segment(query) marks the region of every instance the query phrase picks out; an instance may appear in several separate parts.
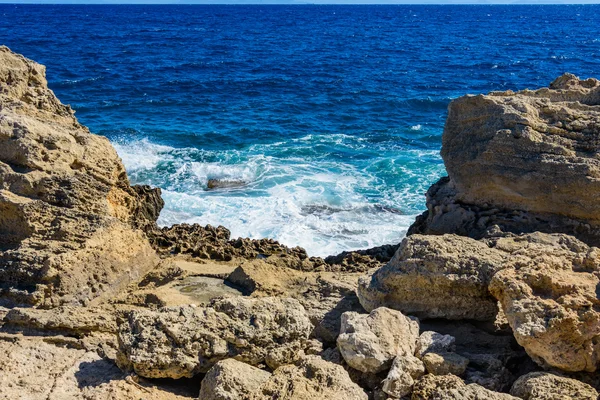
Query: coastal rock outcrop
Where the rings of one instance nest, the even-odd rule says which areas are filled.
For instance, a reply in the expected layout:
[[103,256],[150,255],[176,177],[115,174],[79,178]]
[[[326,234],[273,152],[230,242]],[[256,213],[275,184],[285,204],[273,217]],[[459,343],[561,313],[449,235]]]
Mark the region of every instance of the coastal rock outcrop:
[[0,303],[34,305],[48,307],[64,304],[86,304],[94,299],[115,293],[156,265],[158,259],[143,233],[133,227],[141,224],[147,196],[142,196],[130,186],[125,170],[116,152],[106,138],[94,135],[77,121],[71,108],[62,104],[47,86],[44,67],[15,53],[4,47],[0,47]]
[[466,399],[489,400],[520,400],[508,394],[491,391],[477,384],[473,383],[468,385],[461,379],[454,375],[440,375],[440,376],[428,374],[415,384],[411,399],[414,400],[461,400]]
[[455,233],[478,238],[486,236],[486,231],[495,225],[505,232],[521,233],[536,231],[571,234],[592,245],[600,245],[600,206],[597,198],[600,188],[600,163],[596,156],[600,131],[600,81],[593,79],[581,80],[570,74],[565,74],[551,83],[550,87],[536,90],[493,92],[487,95],[465,96],[451,102],[442,141],[442,157],[450,178],[443,178],[427,192],[427,211],[412,226],[408,233],[436,234]]
[[216,362],[228,358],[234,358],[255,366],[265,362],[271,368],[296,361],[301,356],[311,331],[312,326],[304,308],[296,300],[283,298],[267,298],[255,299],[240,297],[232,297],[215,300],[207,307],[186,306],[149,311],[142,310],[131,312],[120,327],[118,363],[125,369],[131,369],[141,376],[151,378],[171,378],[192,377],[198,373],[208,371]]

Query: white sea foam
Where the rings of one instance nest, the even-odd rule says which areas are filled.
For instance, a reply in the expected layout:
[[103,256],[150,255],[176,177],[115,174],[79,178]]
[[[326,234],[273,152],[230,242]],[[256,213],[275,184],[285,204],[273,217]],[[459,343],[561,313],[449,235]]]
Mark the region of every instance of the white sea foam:
[[[331,143],[338,148],[360,144],[358,138],[342,135],[324,137],[310,135],[298,140],[288,149],[285,143],[254,145],[244,151],[233,150],[211,151],[192,148],[176,148],[155,144],[147,140],[114,143],[133,182],[153,184],[162,188],[165,205],[158,222],[163,226],[181,222],[217,225],[223,225],[232,231],[232,237],[273,238],[289,246],[302,246],[312,255],[325,256],[345,251],[371,247],[401,241],[424,199],[423,193],[428,184],[439,175],[440,169],[430,162],[440,156],[434,151],[404,150],[402,162],[394,158],[376,158],[360,167],[342,160],[320,157],[309,159],[299,156],[277,157],[268,155],[283,150],[283,154],[310,147],[317,143]],[[207,179],[217,179],[246,182],[245,186],[233,189],[207,190]],[[376,175],[382,168],[407,183],[392,187]],[[422,191],[415,191],[414,184],[422,186]],[[406,216],[399,210],[409,210]]]

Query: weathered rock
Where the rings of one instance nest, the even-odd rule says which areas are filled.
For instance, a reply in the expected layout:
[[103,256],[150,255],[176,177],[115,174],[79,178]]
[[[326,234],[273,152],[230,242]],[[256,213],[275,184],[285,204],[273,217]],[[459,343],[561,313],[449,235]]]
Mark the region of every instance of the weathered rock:
[[142,232],[132,229],[142,220],[139,210],[144,208],[145,197],[140,197],[130,185],[124,168],[114,149],[106,138],[94,135],[78,123],[71,108],[61,104],[47,85],[44,67],[12,52],[7,47],[0,47],[0,283],[0,302],[7,304],[23,304],[49,307],[62,304],[85,304],[93,299],[115,293],[155,265],[158,260]]
[[268,381],[272,374],[268,372],[233,359],[226,359],[216,363],[208,372],[202,381],[200,393],[198,398],[201,400],[237,400],[248,399],[259,391],[260,387]]
[[425,373],[425,368],[423,362],[417,358],[411,355],[402,356],[396,357],[386,378],[382,383],[382,391],[394,398],[400,398],[410,394],[415,381],[419,380]]
[[133,311],[120,327],[119,340],[120,351],[118,362],[124,369],[133,369],[138,375],[151,378],[170,378],[191,377],[198,373],[207,371],[217,362],[226,358],[233,358],[252,365],[265,363],[272,368],[297,360],[307,343],[312,326],[304,308],[294,299],[269,298],[253,299],[241,297],[231,297],[213,301],[208,307],[187,307],[167,308],[157,311]]
[[301,400],[337,400],[341,399],[354,400],[367,400],[368,396],[360,387],[350,380],[348,373],[340,366],[326,361],[316,356],[307,356],[296,365],[287,365],[276,369],[268,382],[262,386],[260,392],[252,400],[288,399]]
[[594,79],[580,80],[569,73],[556,80],[547,88],[517,92],[493,92],[488,95],[465,96],[451,102],[442,141],[442,155],[450,179],[443,179],[428,192],[428,211],[410,228],[410,233],[434,234],[453,233],[475,237],[484,236],[487,229],[496,225],[503,231],[517,233],[537,231],[573,234],[593,245],[600,244],[600,206],[596,198],[600,188],[600,163],[596,156],[600,126],[600,82]]
[[462,375],[466,370],[470,360],[458,354],[450,352],[428,352],[423,356],[422,360],[428,372],[435,375],[446,375],[450,374],[458,376]]
[[577,380],[545,372],[533,372],[519,378],[514,384],[510,392],[513,395],[525,400],[565,400],[569,399],[578,400],[598,400],[598,392],[589,385]]
[[416,356],[423,357],[426,353],[433,352],[451,352],[455,350],[455,337],[438,333],[433,331],[423,331],[417,340],[416,351]]
[[514,262],[513,267],[497,273],[492,280],[490,290],[499,301],[518,342],[536,362],[560,368],[566,371],[596,371],[600,363],[600,301],[597,294],[597,288],[600,283],[600,251],[596,248],[591,248],[572,237],[564,235],[543,235],[539,234],[536,241],[528,242],[524,247],[517,237],[513,242],[499,242],[499,246],[509,246],[522,247],[519,251],[513,251]]
[[467,385],[459,378],[453,375],[442,375],[440,376],[428,374],[416,383],[413,389],[411,400],[463,400],[467,399],[480,400],[518,400],[518,398],[512,396],[504,393],[495,392],[484,388],[474,383]]
[[20,331],[50,334],[54,335],[59,334],[70,336],[80,337],[93,332],[108,333],[117,333],[117,327],[115,317],[105,310],[66,306],[48,310],[44,310],[29,308],[14,308],[9,311],[4,318],[4,323],[3,330]]
[[342,315],[340,335],[337,340],[338,347],[345,361],[353,368],[366,373],[377,373],[388,369],[396,357],[414,354],[419,331],[418,321],[405,316],[401,312],[381,307],[367,315],[354,312],[347,312]]
[[486,243],[454,235],[432,236],[413,235],[404,239],[393,259],[385,266],[359,280],[358,297],[365,310],[372,310],[381,306],[390,307],[421,318],[471,319],[480,320],[493,319],[497,312],[497,302],[489,293],[487,287],[493,274],[505,266],[505,254],[495,249],[489,247]]

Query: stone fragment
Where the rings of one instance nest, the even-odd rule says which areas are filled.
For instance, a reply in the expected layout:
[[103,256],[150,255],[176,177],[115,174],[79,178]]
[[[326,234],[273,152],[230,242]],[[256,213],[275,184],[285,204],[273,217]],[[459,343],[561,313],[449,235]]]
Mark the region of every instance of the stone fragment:
[[133,311],[120,326],[118,363],[122,368],[134,370],[138,375],[150,378],[172,378],[191,377],[201,372],[206,372],[217,362],[226,358],[233,358],[255,366],[265,363],[272,368],[298,360],[307,345],[312,326],[305,310],[296,300],[283,298],[266,298],[254,299],[242,297],[230,297],[215,300],[207,307],[183,307],[166,308],[155,311]]
[[587,384],[577,380],[545,372],[533,372],[520,377],[514,384],[510,392],[513,395],[525,400],[560,400],[564,399],[583,400],[598,400],[598,393],[594,388]]
[[451,352],[455,350],[455,337],[438,333],[433,331],[424,331],[417,340],[416,351],[417,356],[421,357],[430,352],[440,353],[441,352]]
[[452,375],[443,375],[439,376],[428,374],[416,383],[413,389],[411,400],[463,400],[467,399],[480,400],[517,400],[519,399],[508,394],[496,392],[486,389],[477,384],[472,384],[466,385],[459,377]]
[[202,381],[201,386],[200,393],[198,398],[202,400],[237,400],[248,399],[259,391],[260,387],[268,381],[272,374],[268,372],[233,359],[226,359],[216,363],[207,373]]
[[412,392],[412,388],[415,382],[425,374],[425,368],[423,362],[410,354],[405,356],[400,356],[395,358],[391,368],[386,378],[382,383],[382,390],[387,394],[393,398],[399,398],[408,395]]
[[424,355],[422,359],[426,369],[430,373],[436,375],[446,375],[450,374],[458,376],[462,375],[466,370],[469,363],[468,359],[455,353],[447,352],[437,353],[433,352],[429,352]]
[[377,373],[388,369],[396,356],[414,355],[419,329],[418,321],[405,316],[401,312],[381,307],[368,314],[359,314],[355,312],[347,312],[342,315],[341,328],[340,334],[337,340],[338,347],[345,361],[353,368],[366,373]]
[[262,385],[259,393],[250,399],[253,400],[289,399],[300,400],[367,400],[368,396],[358,385],[353,382],[343,367],[326,361],[317,356],[307,356],[295,365],[285,365],[275,370],[269,381]]

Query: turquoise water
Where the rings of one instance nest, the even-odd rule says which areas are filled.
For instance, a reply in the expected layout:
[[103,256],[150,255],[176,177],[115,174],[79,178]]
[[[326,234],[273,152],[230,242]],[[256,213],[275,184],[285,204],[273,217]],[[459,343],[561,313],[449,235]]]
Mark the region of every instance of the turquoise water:
[[[132,181],[162,187],[166,205],[158,223],[194,222],[227,226],[234,236],[271,237],[291,246],[302,245],[314,256],[398,242],[424,205],[424,191],[445,172],[438,152],[448,103],[461,94],[544,86],[566,70],[585,77],[600,75],[600,6],[70,6],[0,5],[0,42],[47,66],[49,83],[60,99],[76,108],[78,118],[94,132],[109,137],[122,158]],[[208,179],[243,182],[239,187],[207,190]]]

